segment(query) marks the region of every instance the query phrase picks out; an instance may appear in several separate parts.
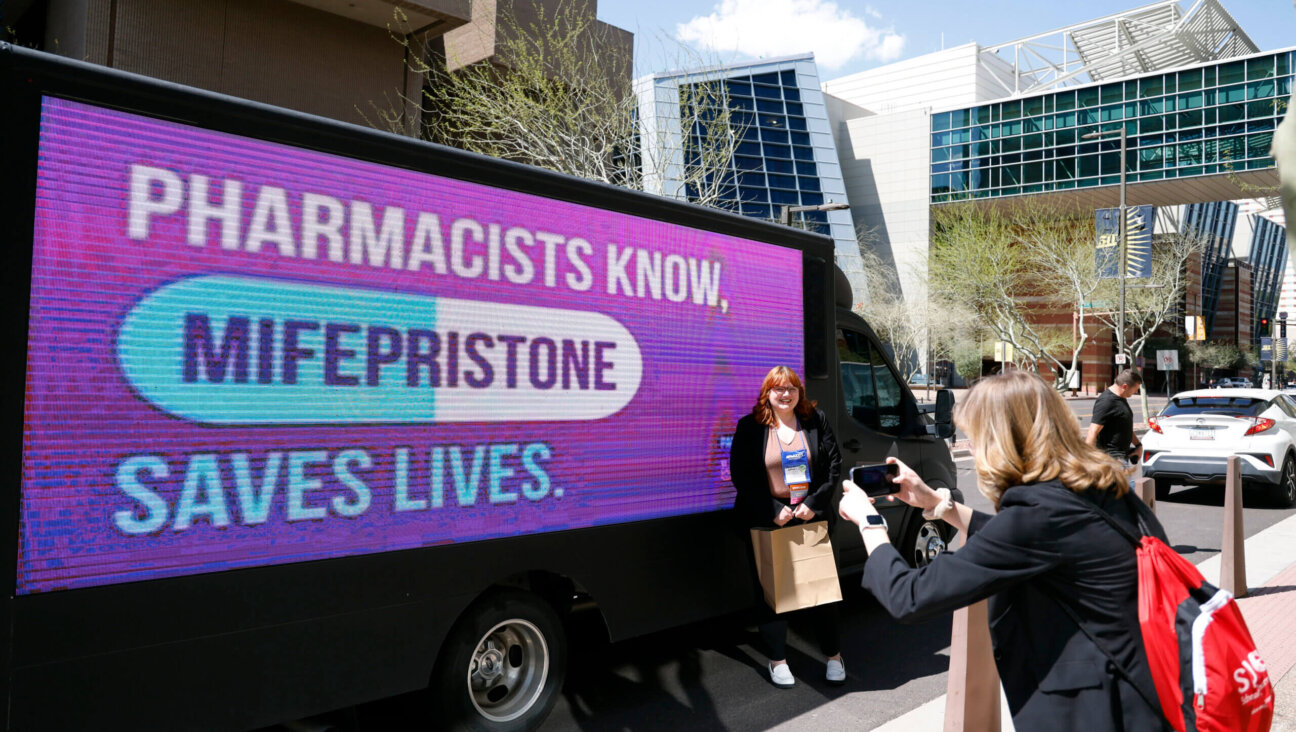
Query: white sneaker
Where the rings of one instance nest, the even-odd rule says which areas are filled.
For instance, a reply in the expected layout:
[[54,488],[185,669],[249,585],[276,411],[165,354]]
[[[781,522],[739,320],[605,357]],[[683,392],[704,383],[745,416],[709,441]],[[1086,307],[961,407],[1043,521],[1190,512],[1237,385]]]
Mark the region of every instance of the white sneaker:
[[839,659],[828,659],[826,669],[826,681],[831,684],[838,685],[844,684],[846,680],[846,676],[843,662]]
[[795,680],[788,665],[786,663],[777,665],[770,664],[769,669],[771,681],[776,687],[784,689],[793,688],[795,684]]

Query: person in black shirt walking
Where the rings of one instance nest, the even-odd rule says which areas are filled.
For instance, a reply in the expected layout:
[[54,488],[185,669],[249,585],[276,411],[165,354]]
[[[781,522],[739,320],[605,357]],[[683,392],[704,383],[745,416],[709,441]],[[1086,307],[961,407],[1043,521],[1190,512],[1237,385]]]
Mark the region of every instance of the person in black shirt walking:
[[1086,434],[1085,441],[1128,465],[1142,443],[1133,435],[1133,419],[1132,410],[1127,401],[1128,397],[1137,391],[1142,382],[1141,374],[1127,368],[1119,373],[1111,386],[1101,394],[1095,403],[1091,423]]

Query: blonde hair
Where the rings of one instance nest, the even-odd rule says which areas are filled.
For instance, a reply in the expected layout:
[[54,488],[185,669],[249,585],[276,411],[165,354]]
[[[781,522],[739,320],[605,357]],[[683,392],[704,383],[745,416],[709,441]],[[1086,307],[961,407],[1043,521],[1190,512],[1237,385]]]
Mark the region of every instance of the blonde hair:
[[982,379],[970,391],[956,411],[955,423],[972,441],[979,490],[998,508],[1003,492],[1013,486],[1056,480],[1077,493],[1090,488],[1112,491],[1117,498],[1128,492],[1127,480],[1132,471],[1083,439],[1076,418],[1058,392],[1036,375],[1018,371]]

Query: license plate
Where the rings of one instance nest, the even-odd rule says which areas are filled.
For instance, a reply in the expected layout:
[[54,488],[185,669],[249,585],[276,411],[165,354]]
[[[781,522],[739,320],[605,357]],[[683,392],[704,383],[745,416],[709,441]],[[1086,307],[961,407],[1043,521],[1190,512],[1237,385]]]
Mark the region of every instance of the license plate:
[[1214,433],[1210,430],[1194,430],[1192,434],[1189,437],[1190,440],[1214,440]]

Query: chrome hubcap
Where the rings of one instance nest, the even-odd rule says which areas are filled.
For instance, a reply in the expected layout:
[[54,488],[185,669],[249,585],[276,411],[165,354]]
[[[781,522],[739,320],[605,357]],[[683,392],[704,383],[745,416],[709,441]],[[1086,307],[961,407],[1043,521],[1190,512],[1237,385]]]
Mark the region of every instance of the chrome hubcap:
[[919,528],[914,549],[915,566],[925,566],[946,550],[946,544],[941,536],[935,522],[925,521]]
[[1285,463],[1284,472],[1284,486],[1287,499],[1291,503],[1296,497],[1296,463],[1289,460]]
[[534,624],[522,619],[513,619],[499,623],[482,638],[470,662],[467,677],[471,701],[483,717],[495,722],[507,722],[522,716],[535,704],[545,685],[549,667],[549,652],[544,636]]

